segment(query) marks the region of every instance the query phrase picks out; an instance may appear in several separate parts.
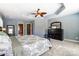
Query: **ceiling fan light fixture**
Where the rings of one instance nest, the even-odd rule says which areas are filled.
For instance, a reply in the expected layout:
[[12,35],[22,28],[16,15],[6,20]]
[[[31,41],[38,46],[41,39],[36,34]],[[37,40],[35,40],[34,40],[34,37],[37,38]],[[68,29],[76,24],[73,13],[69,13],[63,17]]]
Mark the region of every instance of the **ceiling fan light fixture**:
[[40,16],[42,17],[46,14],[48,13],[40,11],[39,7],[36,12],[37,13],[31,13],[35,15],[35,17]]

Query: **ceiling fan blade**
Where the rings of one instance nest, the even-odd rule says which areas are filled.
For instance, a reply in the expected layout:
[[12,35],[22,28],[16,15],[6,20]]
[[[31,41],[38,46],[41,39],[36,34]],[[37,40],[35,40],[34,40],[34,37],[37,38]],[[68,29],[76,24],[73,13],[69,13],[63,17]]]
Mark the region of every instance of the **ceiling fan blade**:
[[38,9],[37,12],[38,13],[40,9]]
[[42,12],[42,14],[48,14],[46,12]]
[[30,13],[34,15],[35,14],[37,13]]
[[38,15],[35,15],[36,18]]

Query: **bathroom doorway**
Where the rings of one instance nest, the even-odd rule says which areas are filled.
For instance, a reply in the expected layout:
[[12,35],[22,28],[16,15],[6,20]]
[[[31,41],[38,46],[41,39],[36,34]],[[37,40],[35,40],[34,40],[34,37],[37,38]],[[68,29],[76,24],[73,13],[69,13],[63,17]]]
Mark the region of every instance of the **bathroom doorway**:
[[24,28],[23,24],[18,24],[18,28],[19,32],[18,30],[19,33],[17,33],[21,36],[23,36],[24,32]]

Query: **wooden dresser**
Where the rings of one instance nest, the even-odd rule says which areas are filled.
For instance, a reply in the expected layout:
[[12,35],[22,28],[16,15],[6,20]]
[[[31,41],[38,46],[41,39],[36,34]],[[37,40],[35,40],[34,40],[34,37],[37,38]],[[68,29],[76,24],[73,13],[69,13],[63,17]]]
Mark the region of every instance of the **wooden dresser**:
[[[48,38],[50,38],[60,40],[62,41],[63,39],[63,30],[61,26],[61,22],[54,22],[52,23],[51,24],[51,25],[49,29],[48,30]],[[58,26],[58,27],[57,28],[57,26]]]

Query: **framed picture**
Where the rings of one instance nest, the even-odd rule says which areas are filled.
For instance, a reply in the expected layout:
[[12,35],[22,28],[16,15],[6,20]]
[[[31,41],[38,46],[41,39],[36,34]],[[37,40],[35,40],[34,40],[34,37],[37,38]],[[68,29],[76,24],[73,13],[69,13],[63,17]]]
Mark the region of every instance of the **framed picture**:
[[10,35],[15,35],[15,29],[14,25],[7,25],[7,34]]

